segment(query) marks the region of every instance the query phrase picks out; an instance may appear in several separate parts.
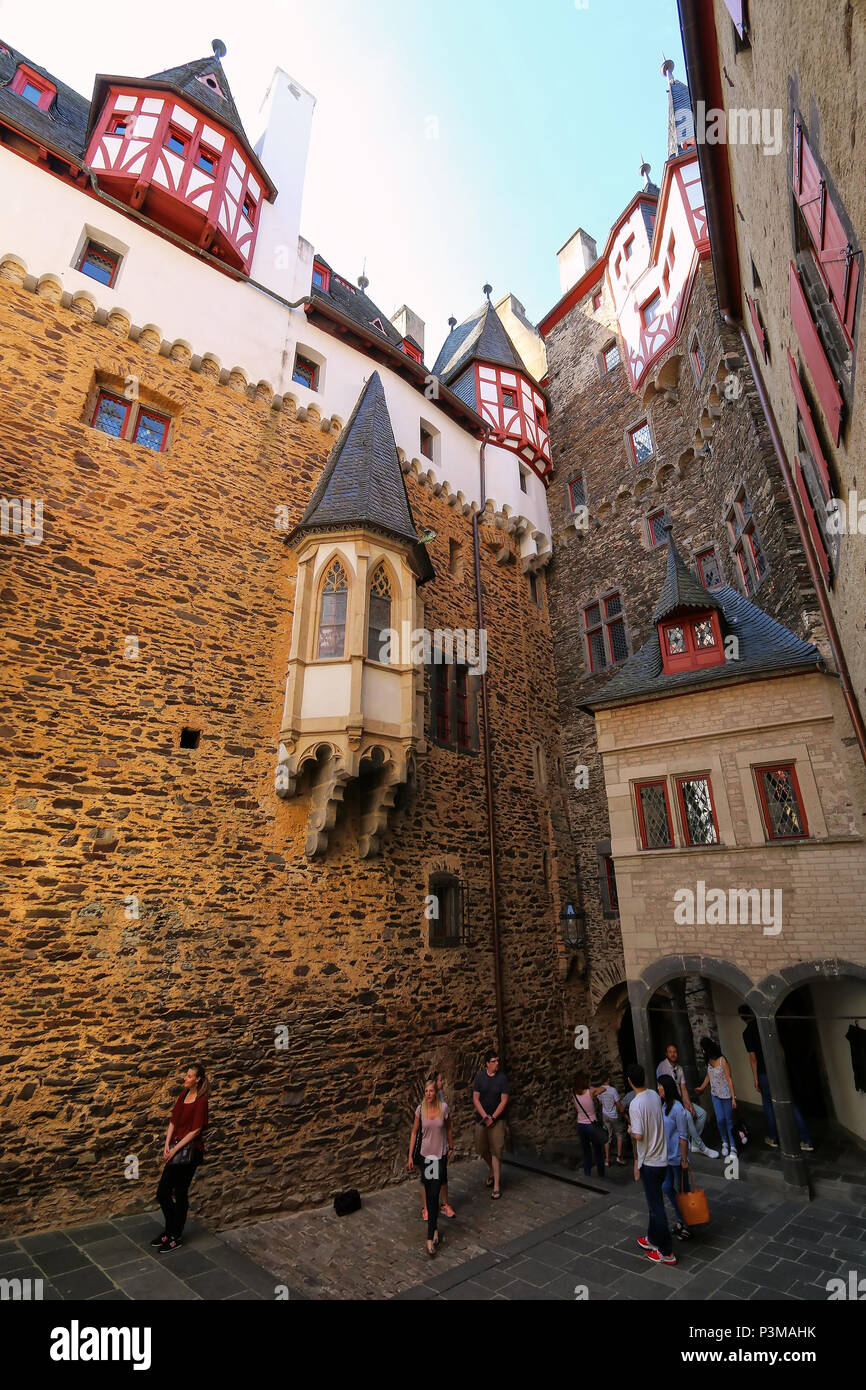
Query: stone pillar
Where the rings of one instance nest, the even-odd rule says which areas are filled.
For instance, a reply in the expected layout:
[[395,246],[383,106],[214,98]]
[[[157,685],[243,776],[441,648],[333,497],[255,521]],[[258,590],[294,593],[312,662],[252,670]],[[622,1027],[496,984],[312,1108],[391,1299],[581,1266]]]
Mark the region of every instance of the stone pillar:
[[805,1161],[800,1150],[798,1129],[794,1117],[792,1100],[785,1061],[778,1036],[777,1024],[774,1017],[757,1016],[758,1031],[765,1062],[777,1128],[780,1153],[785,1181],[805,1194],[809,1193],[809,1177]]
[[642,980],[631,980],[628,984],[637,1056],[646,1073],[647,1084],[651,1086],[655,1073],[655,1065],[652,1054],[652,1038],[648,1010],[651,994]]
[[694,1096],[694,1091],[697,1084],[697,1070],[694,1045],[694,1040],[687,1010],[686,997],[686,982],[684,978],[670,980],[668,986],[672,1001],[672,1019],[675,1043],[677,1048],[680,1064],[683,1068],[690,1096]]

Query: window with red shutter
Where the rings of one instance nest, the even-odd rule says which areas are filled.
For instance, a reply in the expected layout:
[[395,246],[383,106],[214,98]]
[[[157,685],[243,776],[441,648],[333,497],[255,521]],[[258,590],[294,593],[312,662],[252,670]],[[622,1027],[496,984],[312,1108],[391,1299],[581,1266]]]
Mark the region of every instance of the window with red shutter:
[[791,314],[803,354],[834,443],[839,444],[843,407],[843,399],[834,373],[817,328],[796,267],[791,261],[789,267],[789,302]]
[[855,250],[845,231],[842,216],[827,187],[800,120],[795,119],[794,139],[793,192],[808,232],[817,263],[827,288],[828,296],[847,339],[852,346],[859,272],[859,266]]

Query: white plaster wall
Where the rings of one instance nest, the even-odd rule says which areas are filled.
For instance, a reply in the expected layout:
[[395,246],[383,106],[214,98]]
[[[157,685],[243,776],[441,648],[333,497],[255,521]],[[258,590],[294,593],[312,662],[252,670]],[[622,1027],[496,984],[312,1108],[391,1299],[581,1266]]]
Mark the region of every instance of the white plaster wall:
[[844,979],[822,980],[811,985],[823,1060],[832,1098],[832,1110],[841,1125],[866,1142],[866,1093],[855,1090],[850,1047],[845,1036],[852,1021],[858,1018],[861,1028],[866,1028],[866,986],[859,981]]

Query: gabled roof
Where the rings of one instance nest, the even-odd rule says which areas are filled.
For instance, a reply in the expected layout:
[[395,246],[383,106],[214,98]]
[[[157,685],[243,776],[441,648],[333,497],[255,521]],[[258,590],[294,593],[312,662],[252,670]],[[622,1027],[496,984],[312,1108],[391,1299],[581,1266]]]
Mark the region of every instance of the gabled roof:
[[514,369],[528,375],[528,371],[491,303],[488,299],[483,305],[461,324],[452,329],[433,365],[432,372],[447,385],[459,375],[471,361],[481,361]]
[[683,691],[702,689],[715,684],[737,682],[754,677],[824,669],[823,657],[815,646],[803,641],[729,586],[721,586],[711,595],[707,591],[705,602],[714,596],[723,617],[726,633],[738,639],[738,657],[719,665],[665,674],[657,632],[629,659],[599,691],[584,701],[582,707],[588,711],[655,696],[675,695]]
[[675,545],[670,527],[667,530],[668,555],[666,576],[658,602],[652,616],[653,622],[657,623],[679,608],[713,609],[721,611],[722,606],[714,593],[706,588],[685,564]]
[[433,578],[433,569],[426,548],[419,541],[400,465],[383,386],[378,372],[374,371],[365,385],[349,419],[333,449],[301,520],[288,537],[293,542],[309,531],[349,529],[364,526],[390,535],[412,546],[419,574],[422,579]]
[[[314,259],[329,271],[329,288],[327,292],[313,286],[310,298],[331,304],[340,312],[394,347],[401,347],[403,339],[386,314],[360,288],[356,289],[335,271],[318,251]],[[378,319],[382,329],[373,324]]]
[[[86,147],[88,118],[90,107],[89,101],[43,68],[4,42],[0,41],[0,120],[7,118],[11,124],[54,150],[66,155],[79,164],[83,161]],[[21,63],[25,63],[36,72],[48,79],[57,90],[57,95],[49,110],[41,111],[23,97],[7,89]]]

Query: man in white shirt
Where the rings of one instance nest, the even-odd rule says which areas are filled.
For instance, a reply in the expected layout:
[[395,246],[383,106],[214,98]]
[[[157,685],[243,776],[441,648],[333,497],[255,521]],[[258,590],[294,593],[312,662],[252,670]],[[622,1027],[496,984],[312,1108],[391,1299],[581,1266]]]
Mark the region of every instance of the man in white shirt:
[[634,1062],[626,1073],[636,1095],[629,1106],[629,1129],[634,1145],[634,1179],[642,1181],[649,1214],[649,1222],[646,1237],[638,1237],[638,1243],[652,1262],[674,1265],[678,1262],[672,1252],[672,1239],[664,1206],[663,1186],[667,1173],[667,1147],[662,1103],[656,1089],[648,1090],[645,1084],[645,1072],[642,1066]]
[[697,1151],[709,1158],[717,1158],[719,1153],[705,1144],[701,1137],[706,1122],[707,1114],[705,1110],[691,1101],[686,1084],[683,1068],[678,1062],[678,1050],[673,1043],[666,1048],[666,1058],[657,1066],[656,1075],[657,1079],[666,1074],[672,1077],[677,1087],[681,1101],[686,1111],[691,1151]]

